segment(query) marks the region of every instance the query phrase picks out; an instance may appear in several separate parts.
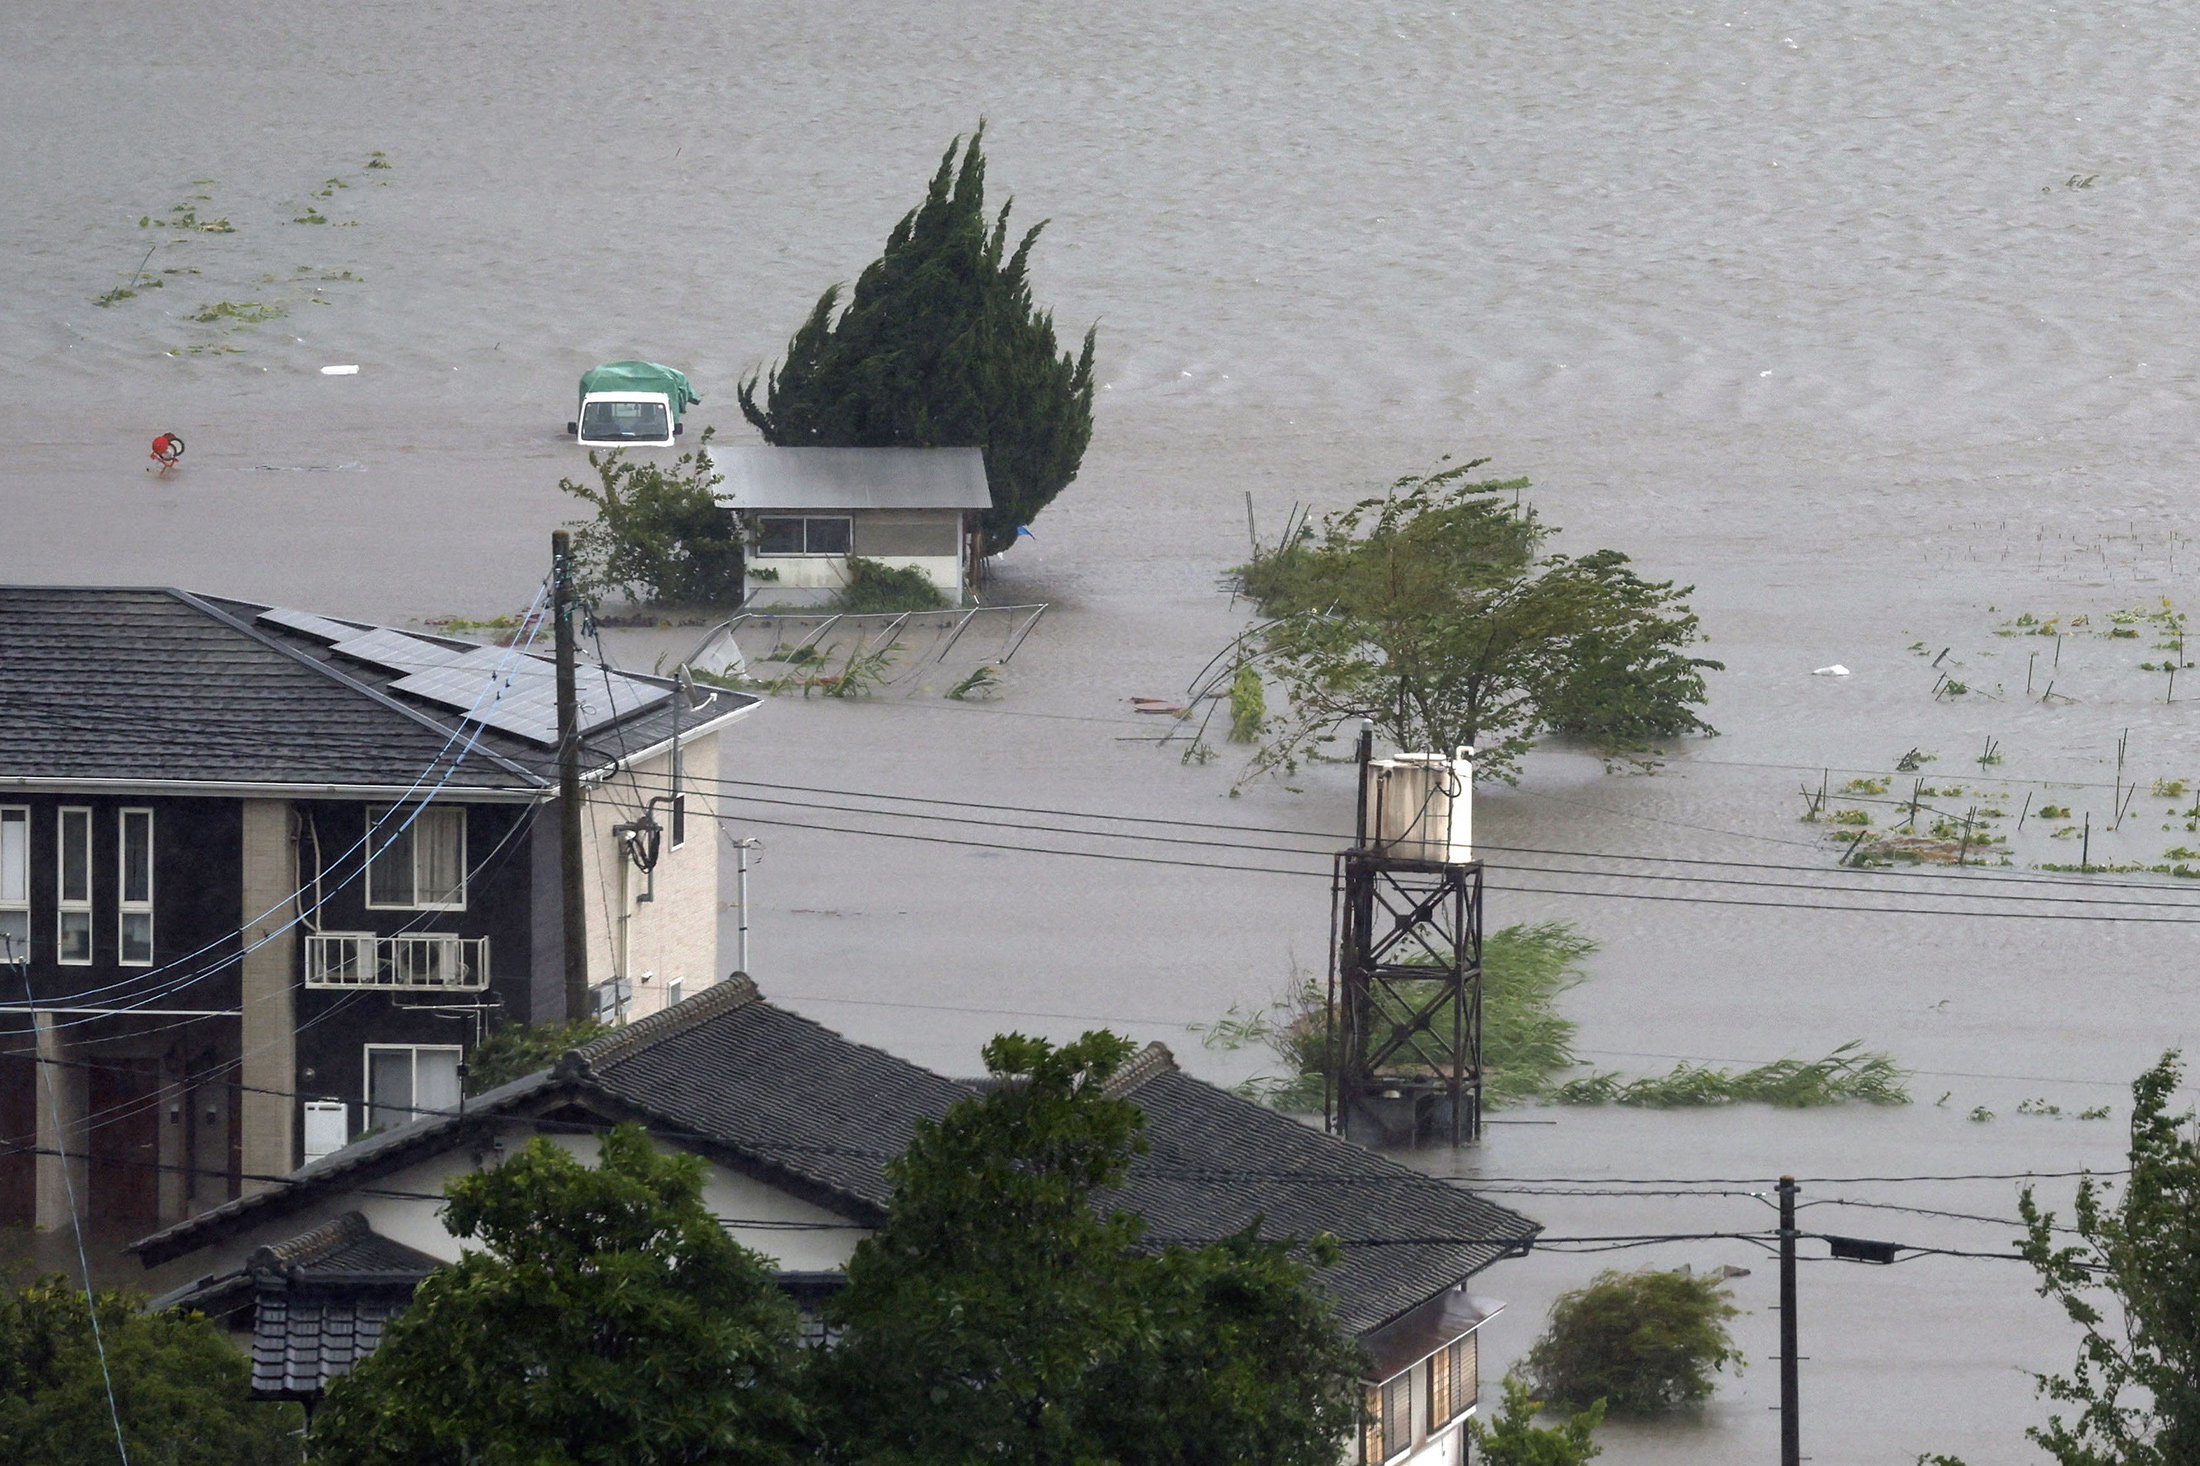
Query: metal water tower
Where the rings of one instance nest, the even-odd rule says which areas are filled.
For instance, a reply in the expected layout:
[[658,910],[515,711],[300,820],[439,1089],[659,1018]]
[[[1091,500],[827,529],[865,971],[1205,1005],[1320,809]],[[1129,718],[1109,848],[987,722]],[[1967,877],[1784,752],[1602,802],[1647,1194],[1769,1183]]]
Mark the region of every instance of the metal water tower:
[[1472,749],[1372,758],[1372,732],[1363,729],[1355,845],[1337,857],[1334,880],[1325,1113],[1328,1130],[1370,1143],[1423,1143],[1448,1133],[1452,1145],[1479,1138],[1482,1124],[1482,866],[1472,857]]

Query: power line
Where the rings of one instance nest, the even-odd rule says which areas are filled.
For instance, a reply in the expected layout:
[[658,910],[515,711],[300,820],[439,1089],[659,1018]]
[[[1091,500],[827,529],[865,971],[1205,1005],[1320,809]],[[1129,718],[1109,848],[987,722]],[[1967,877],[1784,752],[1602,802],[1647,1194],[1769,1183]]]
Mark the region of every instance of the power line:
[[[1581,889],[1495,881],[1485,876],[1485,889],[1525,894],[1751,908],[1784,911],[1811,910],[1853,914],[2076,921],[2117,921],[2129,924],[2200,925],[2200,917],[2143,916],[2114,913],[1969,909],[1872,904],[1758,900],[1730,897]],[[900,840],[939,845],[1211,871],[1330,879],[1330,872],[1153,857],[917,834],[912,832],[859,829],[787,819],[720,812],[713,818],[814,832]],[[1535,871],[1540,874],[1573,875],[1590,879],[1628,879],[1623,872]],[[1956,893],[1916,892],[1913,897],[1944,900],[1997,899]],[[1877,893],[1855,892],[1869,902]]]
[[[1981,869],[1975,872],[1941,873],[1918,868],[1833,867],[1744,861],[1721,858],[1673,856],[1500,845],[1478,840],[1475,848],[1500,853],[1699,866],[1809,874],[1833,874],[1889,880],[2038,885],[2084,889],[2132,889],[2168,893],[2181,889],[2175,883],[2122,881],[2006,873]],[[1287,851],[1281,853],[1326,855],[1350,835],[1298,829],[1019,805],[788,784],[774,781],[721,778],[694,781],[726,786],[896,803],[912,803],[999,813],[1018,813],[1101,822],[1151,825],[1228,834],[1261,834],[1328,843],[1320,851]],[[1067,831],[1104,838],[1141,838],[1100,831]],[[890,810],[861,810],[865,814],[894,815]],[[1273,846],[1249,845],[1235,848],[1274,850]],[[1058,832],[1053,827],[1029,826],[1045,832]],[[1799,842],[1784,842],[1803,848],[1819,848]],[[730,798],[748,799],[756,797],[731,793]],[[767,801],[811,806],[800,801]]]

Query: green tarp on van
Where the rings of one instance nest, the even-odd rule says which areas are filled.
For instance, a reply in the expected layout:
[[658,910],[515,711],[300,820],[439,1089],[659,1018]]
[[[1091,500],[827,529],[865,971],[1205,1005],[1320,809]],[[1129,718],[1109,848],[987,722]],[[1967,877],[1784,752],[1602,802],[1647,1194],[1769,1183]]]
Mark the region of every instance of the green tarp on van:
[[629,360],[601,365],[587,372],[580,378],[579,393],[582,400],[592,393],[615,392],[665,393],[670,403],[673,418],[677,423],[688,405],[700,405],[701,399],[694,392],[686,376],[678,370],[649,362]]

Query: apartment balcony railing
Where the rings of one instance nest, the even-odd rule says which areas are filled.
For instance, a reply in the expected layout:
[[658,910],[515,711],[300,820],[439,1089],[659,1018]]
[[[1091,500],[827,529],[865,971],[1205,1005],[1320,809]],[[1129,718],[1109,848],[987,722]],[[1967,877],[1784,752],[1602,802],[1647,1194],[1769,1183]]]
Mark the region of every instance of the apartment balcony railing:
[[419,991],[479,991],[487,986],[489,970],[489,939],[422,933],[381,936],[369,933],[323,933],[307,934],[305,949],[305,984],[308,988]]

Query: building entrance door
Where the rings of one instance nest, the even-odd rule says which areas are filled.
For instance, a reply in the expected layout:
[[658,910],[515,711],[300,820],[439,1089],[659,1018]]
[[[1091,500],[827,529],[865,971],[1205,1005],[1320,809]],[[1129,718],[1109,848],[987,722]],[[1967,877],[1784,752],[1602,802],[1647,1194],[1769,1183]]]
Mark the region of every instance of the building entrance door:
[[87,1088],[90,1130],[87,1148],[90,1162],[88,1220],[101,1224],[150,1224],[158,1222],[159,1170],[160,1077],[158,1060],[103,1058],[91,1060]]
[[35,1060],[25,1052],[0,1052],[0,1227],[32,1225],[35,1219],[38,1072]]

